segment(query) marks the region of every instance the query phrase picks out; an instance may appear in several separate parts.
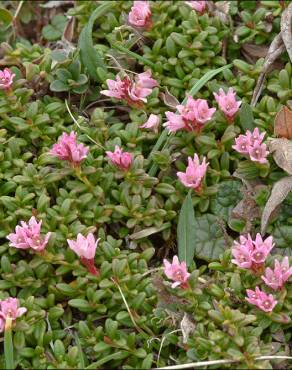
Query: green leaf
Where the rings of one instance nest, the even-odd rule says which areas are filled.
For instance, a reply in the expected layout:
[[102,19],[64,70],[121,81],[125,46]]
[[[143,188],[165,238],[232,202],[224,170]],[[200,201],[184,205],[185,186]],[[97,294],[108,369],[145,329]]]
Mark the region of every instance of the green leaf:
[[229,221],[231,212],[234,208],[239,202],[242,198],[240,190],[242,186],[241,181],[231,180],[221,182],[218,188],[218,191],[215,198],[211,200],[211,211],[216,215],[226,221]]
[[207,214],[195,218],[195,224],[194,226],[196,230],[195,236],[193,241],[195,249],[195,257],[208,261],[217,260],[222,252],[223,253],[226,247],[226,241],[224,236],[223,231],[219,224],[219,221],[217,217],[211,214]]
[[188,267],[193,260],[194,256],[195,246],[195,238],[197,230],[196,230],[194,210],[191,196],[191,192],[190,190],[184,201],[179,215],[177,231],[178,247],[178,256],[180,261],[185,261]]
[[12,323],[12,319],[8,317],[9,318],[6,318],[5,328],[4,337],[4,352],[6,369],[14,369],[14,357],[13,350],[12,331],[12,327],[11,329]]
[[69,89],[68,85],[63,82],[59,80],[57,80],[53,81],[50,85],[51,92],[52,91],[57,92],[61,92],[68,91]]
[[8,27],[11,23],[13,19],[13,17],[11,13],[6,9],[4,8],[0,8],[0,27]]
[[105,14],[109,12],[110,8],[114,7],[116,1],[108,1],[110,2],[105,2],[98,6],[92,14],[89,19],[88,23],[83,29],[80,35],[78,43],[80,50],[81,59],[83,64],[86,68],[90,77],[99,82],[99,79],[96,70],[97,68],[102,66],[105,68],[104,64],[101,58],[94,48],[92,37],[92,31],[94,23],[98,18]]
[[244,131],[249,130],[253,130],[255,127],[253,114],[252,109],[248,103],[243,102],[240,111],[240,124]]
[[42,29],[42,34],[44,38],[50,41],[54,41],[59,39],[62,35],[67,21],[66,17],[60,14],[58,14],[52,18],[51,24],[50,24],[46,26]]
[[[186,104],[188,96],[193,96],[198,93],[199,90],[210,80],[216,75],[221,72],[232,67],[232,63],[214,70],[211,70],[208,72],[197,81],[186,96],[182,103],[183,105]],[[161,134],[156,143],[152,149],[148,157],[149,158],[151,163],[151,158],[153,153],[159,151],[161,147],[166,140],[169,133],[167,129],[164,129]],[[153,164],[148,172],[150,176],[155,176],[158,166],[155,164]],[[167,144],[167,141],[166,143],[163,148],[165,148]]]

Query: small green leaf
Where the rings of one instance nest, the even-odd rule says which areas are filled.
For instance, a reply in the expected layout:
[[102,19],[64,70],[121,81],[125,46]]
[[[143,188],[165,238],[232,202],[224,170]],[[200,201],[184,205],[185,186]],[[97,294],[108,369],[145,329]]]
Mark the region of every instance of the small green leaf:
[[11,24],[13,17],[12,15],[8,10],[4,8],[0,8],[0,26],[3,27],[7,27]]
[[254,119],[252,109],[248,103],[243,102],[240,111],[240,124],[244,131],[245,130],[253,130],[255,126],[254,123]]
[[226,241],[223,232],[222,228],[220,227],[218,218],[212,214],[205,214],[202,216],[195,218],[195,223],[194,227],[196,231],[193,241],[195,249],[195,256],[201,259],[208,261],[217,260],[222,252],[223,253],[226,247]]
[[180,261],[185,261],[188,267],[193,260],[195,248],[195,237],[197,230],[196,230],[194,210],[192,202],[191,194],[191,190],[186,197],[184,201],[179,215],[177,231],[178,245],[178,256]]
[[81,32],[78,43],[80,50],[81,59],[83,64],[86,68],[90,77],[99,82],[99,79],[96,71],[98,67],[105,67],[101,57],[94,48],[92,37],[92,31],[94,23],[98,18],[105,14],[109,12],[110,8],[114,7],[116,1],[108,1],[110,2],[105,2],[98,6],[89,18],[88,22]]
[[63,82],[59,80],[57,80],[53,81],[50,85],[51,92],[52,91],[57,92],[61,92],[68,91],[69,89],[68,85]]

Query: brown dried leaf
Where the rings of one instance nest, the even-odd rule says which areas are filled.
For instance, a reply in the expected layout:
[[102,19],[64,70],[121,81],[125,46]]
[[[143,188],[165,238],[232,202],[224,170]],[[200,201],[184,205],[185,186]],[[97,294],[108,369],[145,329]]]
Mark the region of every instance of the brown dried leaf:
[[171,107],[172,109],[176,109],[176,106],[180,104],[176,97],[174,96],[169,92],[167,88],[165,88],[166,93],[162,93],[162,92],[159,94],[160,96],[163,100],[165,105]]
[[277,114],[275,118],[274,130],[274,134],[279,137],[290,139],[292,139],[292,111],[288,109],[288,107],[287,106],[283,106]]
[[66,24],[62,37],[62,41],[68,41],[70,44],[72,41],[74,36],[75,18],[76,17],[70,17],[70,18]]
[[185,312],[182,320],[180,323],[180,327],[182,331],[183,337],[183,342],[184,344],[188,342],[189,336],[189,335],[193,333],[196,327],[192,320],[190,319],[189,315]]
[[292,61],[292,4],[291,2],[287,8],[286,8],[282,14],[281,19],[281,30],[282,38],[289,56],[291,61]]
[[284,138],[274,139],[269,138],[271,139],[268,139],[268,147],[271,153],[273,153],[273,157],[278,166],[286,171],[288,174],[292,175],[292,141]]
[[292,177],[291,176],[283,178],[274,184],[270,197],[267,202],[263,211],[261,221],[261,234],[264,235],[270,217],[272,212],[276,209],[276,207],[282,203],[292,189]]
[[262,71],[258,79],[257,84],[254,90],[253,96],[251,102],[251,106],[255,106],[257,102],[263,88],[263,83],[267,72],[271,66],[276,60],[284,51],[285,50],[285,46],[283,41],[281,31],[274,39],[271,44],[268,51],[262,70]]

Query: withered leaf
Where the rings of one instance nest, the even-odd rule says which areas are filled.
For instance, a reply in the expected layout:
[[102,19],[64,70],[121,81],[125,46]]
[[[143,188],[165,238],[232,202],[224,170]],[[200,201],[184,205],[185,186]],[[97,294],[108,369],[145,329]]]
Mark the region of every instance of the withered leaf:
[[271,153],[273,153],[273,157],[278,166],[283,169],[289,174],[292,175],[292,141],[285,138],[273,139],[269,138],[271,139],[268,139],[268,147]]
[[286,8],[282,14],[281,21],[281,30],[282,38],[289,56],[291,61],[292,61],[292,4],[291,2],[287,8]]
[[292,112],[287,106],[283,106],[277,114],[275,118],[274,130],[274,134],[279,137],[290,139],[292,139]]
[[191,320],[188,314],[185,312],[182,320],[180,323],[180,327],[182,331],[183,337],[183,343],[187,343],[189,338],[189,335],[193,333],[196,327],[194,323]]
[[274,184],[270,197],[267,202],[263,211],[261,221],[261,234],[264,235],[270,217],[272,213],[278,205],[282,203],[292,189],[292,177],[290,176],[288,177],[283,178]]
[[68,41],[70,43],[72,42],[74,35],[75,21],[75,17],[70,17],[67,23],[66,24],[62,37],[63,42],[64,41]]
[[171,94],[168,90],[169,89],[165,88],[165,93],[162,93],[162,92],[159,94],[161,98],[162,98],[165,105],[170,107],[171,108],[175,110],[176,108],[176,106],[180,104],[176,97]]

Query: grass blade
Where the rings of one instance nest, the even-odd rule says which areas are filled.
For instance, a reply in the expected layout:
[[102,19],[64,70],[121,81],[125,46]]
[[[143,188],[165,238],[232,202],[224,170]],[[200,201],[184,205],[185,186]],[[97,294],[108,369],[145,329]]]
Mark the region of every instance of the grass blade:
[[92,37],[92,30],[96,19],[105,14],[115,5],[115,1],[106,1],[97,7],[90,17],[88,22],[81,32],[78,43],[80,50],[80,54],[83,65],[87,68],[87,71],[91,78],[96,79],[94,80],[99,81],[99,78],[96,71],[97,67],[102,67],[106,68],[104,64],[102,59],[97,52],[94,47]]
[[13,350],[12,331],[12,319],[7,317],[5,325],[4,342],[4,348],[5,364],[5,368],[10,370],[15,368],[14,365],[14,355]]
[[[228,69],[232,67],[232,63],[214,70],[209,71],[196,82],[189,92],[188,95],[194,96],[206,83],[216,75],[224,70]],[[153,148],[148,157],[151,161],[151,155],[152,157],[153,153],[159,150],[167,139],[168,134],[168,130],[164,129],[161,134]],[[155,176],[156,172],[157,172],[158,166],[155,164],[153,164],[150,169],[148,173],[151,176]],[[182,104],[185,104],[187,100],[187,95],[183,100]]]
[[177,230],[178,251],[178,255],[180,262],[185,261],[188,267],[192,262],[194,257],[195,247],[195,239],[196,227],[194,211],[191,195],[192,190],[190,190],[183,203],[179,216]]
[[119,44],[113,44],[112,47],[120,51],[125,53],[134,58],[142,63],[142,64],[147,65],[153,69],[155,68],[155,64],[152,62],[148,60],[142,56],[136,53],[131,51],[125,47]]

